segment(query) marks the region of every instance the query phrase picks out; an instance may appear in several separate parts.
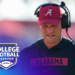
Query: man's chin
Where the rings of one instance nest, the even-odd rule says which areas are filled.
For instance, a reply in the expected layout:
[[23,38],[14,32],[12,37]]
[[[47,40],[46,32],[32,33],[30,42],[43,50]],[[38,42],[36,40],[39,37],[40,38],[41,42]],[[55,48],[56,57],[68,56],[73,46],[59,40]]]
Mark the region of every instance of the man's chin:
[[45,41],[50,44],[54,44],[56,42],[54,40],[50,39]]

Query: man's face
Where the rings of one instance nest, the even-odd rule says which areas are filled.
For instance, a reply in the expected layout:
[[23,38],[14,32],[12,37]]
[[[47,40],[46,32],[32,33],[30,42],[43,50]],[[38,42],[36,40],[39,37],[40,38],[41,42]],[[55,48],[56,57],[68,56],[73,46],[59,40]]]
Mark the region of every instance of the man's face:
[[62,30],[61,21],[58,26],[52,24],[46,23],[42,24],[40,28],[41,28],[41,30],[44,40],[44,42],[51,44],[57,43],[57,42],[61,40],[61,38],[62,32],[61,34]]

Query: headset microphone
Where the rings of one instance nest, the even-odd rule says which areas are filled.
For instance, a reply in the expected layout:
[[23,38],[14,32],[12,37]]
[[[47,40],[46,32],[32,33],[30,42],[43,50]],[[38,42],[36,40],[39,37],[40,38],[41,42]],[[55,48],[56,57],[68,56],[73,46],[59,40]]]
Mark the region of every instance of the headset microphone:
[[62,0],[61,5],[65,6],[65,4]]

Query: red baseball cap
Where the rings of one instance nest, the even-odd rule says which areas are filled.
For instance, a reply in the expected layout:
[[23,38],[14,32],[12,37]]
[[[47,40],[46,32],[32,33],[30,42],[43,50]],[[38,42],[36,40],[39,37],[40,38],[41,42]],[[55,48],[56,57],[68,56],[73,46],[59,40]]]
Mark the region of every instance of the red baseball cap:
[[41,7],[39,11],[39,19],[38,17],[39,21],[39,25],[41,25],[45,23],[49,23],[57,26],[57,24],[58,26],[62,17],[62,12],[59,6],[47,5],[48,6]]

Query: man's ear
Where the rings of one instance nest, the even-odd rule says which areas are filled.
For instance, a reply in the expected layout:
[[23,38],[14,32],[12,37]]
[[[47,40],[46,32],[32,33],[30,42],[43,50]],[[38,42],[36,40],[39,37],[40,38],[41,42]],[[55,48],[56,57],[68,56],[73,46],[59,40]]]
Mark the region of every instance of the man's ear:
[[38,23],[40,30],[41,28],[40,23],[38,19]]

